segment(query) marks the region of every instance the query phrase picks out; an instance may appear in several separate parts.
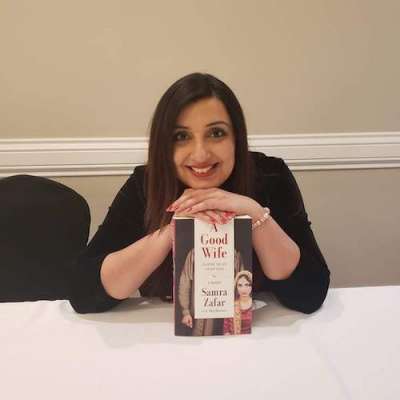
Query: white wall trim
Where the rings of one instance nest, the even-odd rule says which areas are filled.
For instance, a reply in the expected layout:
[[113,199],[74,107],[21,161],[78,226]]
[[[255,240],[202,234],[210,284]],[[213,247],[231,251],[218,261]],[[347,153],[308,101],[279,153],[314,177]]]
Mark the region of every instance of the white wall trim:
[[[143,137],[136,138],[70,138],[52,139],[48,138],[38,139],[0,139],[0,177],[23,173],[44,176],[81,176],[104,175],[125,175],[130,174],[134,166],[145,163],[147,158],[147,138]],[[359,169],[372,168],[400,168],[400,132],[370,132],[364,133],[291,134],[251,135],[249,139],[250,148],[272,156],[282,157],[293,170]]]

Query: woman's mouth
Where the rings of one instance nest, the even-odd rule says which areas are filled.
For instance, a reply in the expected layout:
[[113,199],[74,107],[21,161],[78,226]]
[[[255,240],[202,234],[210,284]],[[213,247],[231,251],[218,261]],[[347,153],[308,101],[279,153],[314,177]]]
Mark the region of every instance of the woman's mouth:
[[206,178],[212,176],[215,172],[216,168],[218,165],[218,163],[217,163],[204,167],[201,168],[193,166],[187,166],[187,167],[194,176],[200,178]]

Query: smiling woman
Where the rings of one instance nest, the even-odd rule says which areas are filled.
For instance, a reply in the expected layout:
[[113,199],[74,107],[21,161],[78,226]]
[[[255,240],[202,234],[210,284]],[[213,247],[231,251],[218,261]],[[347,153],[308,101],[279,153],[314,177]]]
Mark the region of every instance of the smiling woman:
[[[149,153],[146,169],[146,202],[145,221],[147,232],[153,232],[169,223],[170,215],[164,211],[186,189],[203,189],[219,187],[229,180],[235,188],[235,193],[252,196],[254,187],[253,160],[248,151],[247,132],[244,115],[240,104],[231,89],[219,79],[207,74],[194,73],[179,79],[162,96],[155,110],[150,130]],[[196,217],[206,219],[207,213],[203,212]]]
[[173,137],[175,142],[173,156],[177,177],[187,187],[195,189],[203,189],[221,186],[231,175],[235,162],[235,140],[230,118],[222,102],[218,98],[212,97],[200,100],[186,107],[181,113],[178,118],[175,132]]
[[[253,291],[270,290],[285,306],[307,313],[315,311],[323,304],[329,284],[329,270],[315,240],[296,180],[283,160],[248,150],[246,123],[240,104],[231,89],[220,80],[210,74],[194,73],[177,80],[161,97],[153,116],[150,132],[148,160],[146,165],[137,167],[115,198],[104,221],[86,249],[75,263],[75,271],[71,279],[70,302],[77,312],[98,312],[108,310],[138,290],[142,296],[157,296],[172,299],[172,237],[171,218],[173,214],[191,216],[215,224],[224,224],[236,215],[249,215],[253,221],[252,241],[253,251]],[[243,278],[237,287],[243,297],[248,289]],[[188,327],[193,324],[188,315],[184,322]]]

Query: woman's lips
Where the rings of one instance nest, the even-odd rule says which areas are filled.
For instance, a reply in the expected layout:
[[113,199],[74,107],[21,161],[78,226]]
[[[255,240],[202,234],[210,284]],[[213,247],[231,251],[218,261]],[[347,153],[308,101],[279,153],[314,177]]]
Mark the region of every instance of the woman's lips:
[[215,173],[216,168],[218,164],[219,163],[216,163],[212,165],[207,167],[200,168],[192,166],[187,166],[187,167],[193,176],[200,178],[207,178],[211,176]]

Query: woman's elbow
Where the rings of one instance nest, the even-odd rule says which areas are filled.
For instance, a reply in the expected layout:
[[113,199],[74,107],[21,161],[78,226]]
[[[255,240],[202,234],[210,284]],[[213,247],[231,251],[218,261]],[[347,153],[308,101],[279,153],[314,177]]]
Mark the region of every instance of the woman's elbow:
[[313,313],[321,308],[326,298],[328,291],[330,283],[330,273],[325,273],[323,280],[319,284],[312,292],[312,294],[309,299],[309,301],[306,301],[304,306],[302,312],[306,314],[310,314]]
[[321,308],[326,298],[328,291],[330,282],[330,278],[329,273],[324,275],[323,280],[317,283],[313,283],[312,285],[308,285],[301,288],[294,293],[290,293],[290,295],[279,298],[279,299],[282,304],[290,309],[307,314],[311,314],[315,312]]

